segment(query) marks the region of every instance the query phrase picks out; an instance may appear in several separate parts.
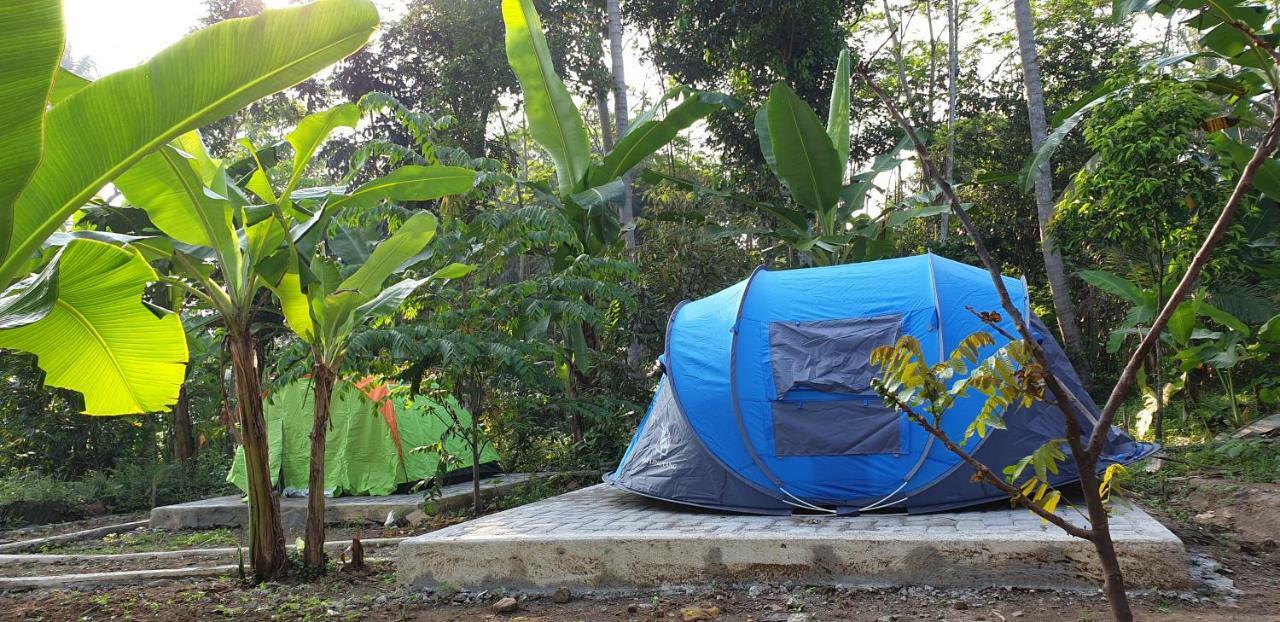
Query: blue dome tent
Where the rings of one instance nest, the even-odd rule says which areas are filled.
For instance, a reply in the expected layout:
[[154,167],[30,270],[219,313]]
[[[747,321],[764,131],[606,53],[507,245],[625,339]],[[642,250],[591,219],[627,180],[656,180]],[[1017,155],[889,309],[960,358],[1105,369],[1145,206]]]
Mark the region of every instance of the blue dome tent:
[[[998,296],[987,271],[930,254],[849,265],[780,271],[756,270],[748,279],[704,299],[679,304],[670,317],[661,364],[664,372],[654,397],[616,471],[605,476],[607,483],[641,495],[706,508],[765,514],[822,509],[848,514],[885,508],[918,512],[938,511],[1008,498],[990,485],[971,482],[972,471],[927,432],[885,404],[869,385],[877,370],[868,361],[871,350],[909,333],[919,340],[930,364],[947,356],[966,335],[989,328],[968,310],[1002,311]],[[1041,402],[1005,414],[1007,428],[970,442],[969,451],[994,469],[1010,465],[1050,440],[1066,436],[1063,418],[1055,406]],[[1011,297],[1030,319],[1054,373],[1078,399],[1084,433],[1089,435],[1100,413],[1049,330],[1029,312],[1025,282],[1004,277]],[[1112,429],[1100,465],[1137,461],[1156,450]],[[981,395],[958,400],[942,421],[947,434],[958,440],[983,404]],[[1066,463],[1052,483],[1059,486],[1077,479],[1073,463]],[[1013,322],[1004,317],[1002,327],[1014,334]],[[997,348],[1008,341],[996,334]]]

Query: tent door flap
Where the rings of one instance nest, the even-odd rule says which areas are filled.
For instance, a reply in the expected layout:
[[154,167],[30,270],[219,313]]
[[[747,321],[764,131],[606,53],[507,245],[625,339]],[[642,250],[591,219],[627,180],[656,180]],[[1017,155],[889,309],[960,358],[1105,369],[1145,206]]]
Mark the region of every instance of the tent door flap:
[[853,396],[849,399],[801,401],[772,401],[772,420],[776,455],[780,457],[797,456],[822,456],[892,454],[902,453],[901,414],[884,405],[879,396]]
[[868,390],[876,370],[869,360],[872,350],[883,345],[892,345],[900,334],[903,314],[881,316],[798,322],[776,321],[769,324],[769,360],[773,375],[775,396],[780,398],[793,389],[808,389],[831,392],[860,393]]

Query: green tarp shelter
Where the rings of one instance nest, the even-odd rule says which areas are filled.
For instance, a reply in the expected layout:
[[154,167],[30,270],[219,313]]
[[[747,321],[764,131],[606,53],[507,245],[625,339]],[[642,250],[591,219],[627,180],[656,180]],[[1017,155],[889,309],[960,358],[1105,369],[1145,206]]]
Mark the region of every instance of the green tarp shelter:
[[[367,378],[360,381],[340,380],[334,390],[330,428],[327,436],[325,491],[333,496],[352,495],[390,495],[403,484],[429,479],[437,475],[439,455],[431,451],[415,452],[413,448],[437,445],[454,420],[444,406],[423,396],[409,397]],[[288,385],[269,396],[263,407],[268,431],[270,468],[274,485],[288,492],[307,490],[309,471],[310,434],[314,412],[312,386],[307,378]],[[237,450],[227,481],[247,492],[243,447]],[[471,467],[470,450],[463,438],[451,434],[445,445],[447,453],[464,458],[464,468]],[[450,404],[463,426],[470,426],[470,414],[455,404]],[[487,446],[481,453],[481,463],[497,462],[498,455]]]

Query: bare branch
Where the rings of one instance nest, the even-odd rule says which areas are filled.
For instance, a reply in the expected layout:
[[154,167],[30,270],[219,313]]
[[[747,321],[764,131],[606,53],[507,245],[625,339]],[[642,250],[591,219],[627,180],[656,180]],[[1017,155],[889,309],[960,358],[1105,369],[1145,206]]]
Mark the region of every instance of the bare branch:
[[944,431],[927,420],[909,406],[892,395],[887,395],[885,400],[903,412],[913,421],[922,427],[952,452],[974,469],[977,477],[1009,495],[1012,500],[1043,519],[1054,524],[1070,535],[1087,540],[1092,540],[1094,536],[1093,530],[1080,527],[1053,512],[1048,511],[1023,494],[1021,490],[998,476],[985,465],[954,443]]

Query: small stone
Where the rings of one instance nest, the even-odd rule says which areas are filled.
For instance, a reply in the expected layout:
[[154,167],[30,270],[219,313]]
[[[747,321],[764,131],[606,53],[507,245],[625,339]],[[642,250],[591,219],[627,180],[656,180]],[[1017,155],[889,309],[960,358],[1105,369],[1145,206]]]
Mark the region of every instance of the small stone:
[[519,603],[515,598],[509,597],[504,597],[493,604],[492,609],[495,613],[504,614],[508,614],[516,612],[519,608]]
[[793,613],[787,617],[787,622],[816,622],[816,618],[810,613]]
[[563,604],[568,603],[571,599],[571,591],[566,587],[559,587],[553,592],[551,597],[553,602],[559,604]]
[[373,600],[374,604],[379,606],[386,605],[388,601],[388,596],[384,594],[378,596]]
[[766,590],[765,586],[759,585],[752,585],[748,590],[748,596],[752,598],[757,598],[764,594]]
[[1017,611],[1012,612],[1011,617],[1017,618],[1025,616],[1025,612],[1021,610],[1017,610]]
[[430,519],[429,515],[419,508],[410,512],[404,517],[404,521],[407,525],[414,526],[418,526],[426,523]]
[[891,614],[878,617],[876,622],[896,622],[899,620],[899,616],[895,614]]
[[630,613],[638,613],[639,609],[638,605],[633,603],[634,604],[629,604],[627,607],[627,612]]
[[968,603],[964,601],[955,601],[952,605],[953,609],[958,610],[965,610],[969,609]]

